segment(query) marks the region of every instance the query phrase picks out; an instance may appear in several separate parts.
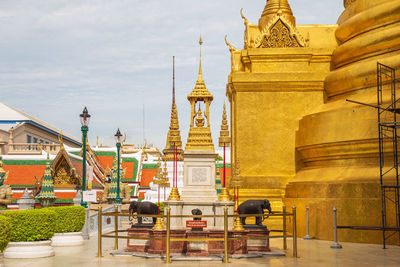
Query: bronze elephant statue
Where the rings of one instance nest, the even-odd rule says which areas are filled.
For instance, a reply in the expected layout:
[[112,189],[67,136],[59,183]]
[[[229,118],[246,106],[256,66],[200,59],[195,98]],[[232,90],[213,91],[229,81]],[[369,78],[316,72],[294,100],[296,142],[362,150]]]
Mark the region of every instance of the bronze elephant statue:
[[[130,217],[135,213],[138,215],[157,215],[158,213],[158,206],[152,202],[144,201],[140,202],[134,201],[130,203],[129,212]],[[138,224],[142,224],[142,217],[138,217]],[[156,223],[156,219],[154,216],[153,221],[154,225]]]
[[[264,218],[264,211],[266,208],[269,212],[270,213],[266,216],[268,217],[271,212],[272,212],[271,207],[269,200],[265,199],[266,200],[248,200],[239,205],[238,210],[240,215],[249,214],[259,214],[263,216],[256,216],[256,225],[262,225],[262,222]],[[242,225],[246,225],[246,217],[242,217],[241,220]]]

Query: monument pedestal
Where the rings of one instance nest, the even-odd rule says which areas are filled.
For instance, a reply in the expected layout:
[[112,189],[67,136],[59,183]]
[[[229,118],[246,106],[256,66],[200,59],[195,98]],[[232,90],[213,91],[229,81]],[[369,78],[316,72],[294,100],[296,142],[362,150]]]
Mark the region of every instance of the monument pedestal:
[[[252,239],[254,240],[249,239],[247,243],[248,251],[261,252],[269,252],[270,250],[269,238],[267,239]],[[254,228],[250,228],[246,229],[248,232],[248,236],[251,237],[265,237],[269,236],[270,230],[269,231],[266,227],[264,228],[258,228],[260,229]]]
[[[191,257],[206,257],[210,255],[209,250],[208,242],[203,240],[201,241],[187,241],[187,247],[186,256]],[[207,231],[188,231],[187,234],[187,238],[195,238],[201,240],[209,237],[209,232]]]
[[186,202],[214,202],[218,200],[217,192],[215,186],[215,162],[217,155],[214,151],[206,151],[201,150],[197,151],[184,151],[184,185],[182,191],[181,199]]
[[[147,252],[150,246],[150,241],[148,240],[132,239],[128,239],[127,242],[127,246],[126,251],[129,252]],[[128,229],[128,236],[132,237],[143,238],[149,238],[150,236],[150,232],[153,230],[146,228],[132,228]]]

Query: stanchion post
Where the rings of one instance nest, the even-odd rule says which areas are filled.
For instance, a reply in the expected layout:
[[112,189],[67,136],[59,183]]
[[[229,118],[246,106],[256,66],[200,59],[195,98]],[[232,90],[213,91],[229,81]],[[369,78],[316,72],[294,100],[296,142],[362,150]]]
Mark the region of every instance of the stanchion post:
[[102,207],[99,207],[98,210],[98,257],[101,258],[102,256]]
[[286,224],[286,207],[284,203],[282,209],[283,217],[282,215],[283,221],[283,249],[286,250],[287,250],[287,241]]
[[309,240],[313,239],[309,234],[309,207],[307,204],[306,209],[306,234],[303,238],[303,240]]
[[297,258],[297,230],[296,213],[296,207],[294,204],[292,209],[293,217],[293,257]]
[[116,205],[114,206],[115,218],[115,241],[114,250],[118,250],[118,206]]
[[171,209],[168,204],[167,210],[166,208],[167,222],[166,228],[167,226],[166,233],[166,263],[171,263],[170,252],[170,213]]
[[341,249],[342,247],[343,246],[338,243],[337,232],[337,210],[335,206],[333,209],[333,218],[334,234],[334,245],[333,243],[330,247],[333,249]]
[[226,205],[224,208],[224,263],[229,263],[228,248],[228,208]]

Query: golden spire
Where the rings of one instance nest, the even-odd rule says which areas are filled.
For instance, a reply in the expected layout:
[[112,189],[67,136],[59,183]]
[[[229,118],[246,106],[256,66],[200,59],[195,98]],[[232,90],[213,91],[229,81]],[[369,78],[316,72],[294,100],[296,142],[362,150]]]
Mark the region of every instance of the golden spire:
[[220,136],[219,139],[219,146],[222,147],[229,147],[231,139],[230,140],[229,133],[229,129],[226,112],[226,106],[224,102],[222,121],[221,126]]
[[173,84],[172,103],[171,114],[170,127],[167,136],[166,146],[162,153],[164,154],[163,159],[169,161],[173,161],[174,157],[174,144],[176,149],[177,161],[183,161],[183,154],[182,145],[179,127],[178,113],[175,98],[175,57],[173,57]]
[[288,2],[288,0],[267,0],[267,2],[265,8],[259,21],[259,27],[262,31],[269,22],[275,15],[284,16],[290,22],[295,26],[296,25],[294,16],[290,6]]
[[202,54],[201,49],[203,42],[201,35],[200,38],[199,42],[200,48],[200,52],[199,71],[198,78],[195,87],[191,93],[187,97],[189,101],[204,101],[204,99],[209,99],[207,100],[213,101],[213,96],[207,89],[204,82],[202,75],[202,59],[201,61]]
[[[202,37],[200,36],[199,44],[200,46],[200,52],[199,75],[196,84],[194,88],[187,98],[191,105],[191,115],[190,128],[186,145],[185,150],[203,150],[214,151],[214,146],[212,142],[212,139],[210,127],[210,113],[209,111],[210,105],[213,100],[213,95],[208,91],[206,87],[202,76],[201,47],[203,43]],[[204,113],[198,112],[196,112],[196,106],[197,102],[205,102],[205,108]],[[205,127],[205,120],[207,120],[207,126]],[[201,117],[203,113],[205,118]]]

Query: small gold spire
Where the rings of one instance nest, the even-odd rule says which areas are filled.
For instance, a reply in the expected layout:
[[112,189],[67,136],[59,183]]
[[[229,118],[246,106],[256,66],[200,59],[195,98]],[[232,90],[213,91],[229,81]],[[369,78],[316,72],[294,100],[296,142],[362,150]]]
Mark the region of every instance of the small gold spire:
[[229,129],[226,112],[226,106],[224,102],[222,121],[221,126],[221,128],[219,140],[219,146],[222,147],[228,147],[230,146],[230,142],[231,140],[229,136]]
[[179,201],[180,199],[180,197],[178,189],[179,188],[173,187],[169,196],[168,199],[169,200]]
[[199,72],[199,80],[201,79],[202,81],[202,49],[201,49],[203,42],[201,34],[200,36],[199,44],[200,46],[200,57]]
[[228,189],[225,187],[221,189],[221,194],[219,196],[219,201],[231,201],[231,196]]
[[156,221],[156,223],[152,229],[153,230],[165,230],[165,227],[160,217],[158,217]]
[[[59,141],[60,145],[60,149],[63,150],[64,150],[63,137],[62,130],[61,130],[58,136]],[[83,140],[83,135],[82,138]]]
[[243,231],[246,230],[242,227],[244,226],[242,225],[239,217],[236,217],[234,222],[233,231]]
[[175,145],[175,150],[177,161],[183,161],[183,154],[182,145],[179,127],[178,113],[176,104],[175,99],[175,60],[173,57],[173,82],[172,105],[171,112],[170,127],[167,136],[166,146],[162,153],[164,154],[163,159],[169,161],[174,161],[174,147]]

